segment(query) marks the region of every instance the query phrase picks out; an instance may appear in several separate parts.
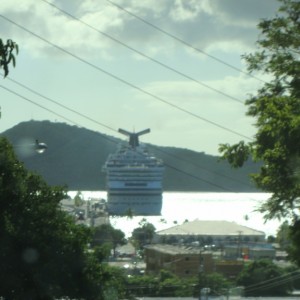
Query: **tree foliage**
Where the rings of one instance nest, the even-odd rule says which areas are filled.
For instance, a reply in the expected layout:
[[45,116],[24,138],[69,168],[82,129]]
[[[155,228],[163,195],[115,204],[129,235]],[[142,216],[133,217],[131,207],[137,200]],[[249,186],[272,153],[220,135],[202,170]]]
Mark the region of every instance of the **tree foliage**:
[[201,287],[210,287],[211,291],[210,295],[226,295],[226,290],[230,287],[230,283],[225,279],[223,275],[215,273],[209,274],[202,281],[196,276],[182,278],[177,276],[170,271],[161,269],[159,276],[156,275],[133,276],[126,278],[126,292],[127,296],[144,297],[186,297],[199,296],[200,289],[199,282],[204,283]]
[[291,232],[291,227],[288,222],[289,221],[284,221],[280,226],[278,229],[276,237],[276,241],[279,245],[281,249],[285,250],[289,250],[288,249],[291,243],[291,236],[290,238]]
[[231,284],[228,279],[224,277],[225,276],[220,273],[214,272],[215,273],[207,274],[200,274],[198,284],[199,282],[199,286],[198,290],[202,289],[207,287],[210,288],[210,294],[213,295],[220,295],[228,293],[224,291],[227,291],[231,286]]
[[295,219],[293,223],[289,228],[289,236],[290,243],[288,248],[289,258],[300,266],[300,254],[299,256],[300,250],[300,221],[298,218],[296,221]]
[[12,147],[5,138],[0,138],[0,145],[0,269],[0,295],[6,299],[48,299],[56,299],[67,296],[73,299],[103,299],[103,294],[112,279],[109,270],[103,266],[96,255],[86,249],[91,237],[90,229],[82,225],[76,225],[72,217],[68,216],[60,207],[60,202],[66,195],[65,189],[61,187],[49,187],[41,177],[26,170],[23,165],[15,156]]
[[8,75],[9,71],[9,64],[12,64],[15,68],[16,62],[14,53],[14,51],[17,55],[19,51],[18,45],[15,42],[10,39],[7,40],[5,44],[2,40],[1,38],[0,41],[0,68],[3,68],[4,72],[4,77],[6,77]]
[[75,196],[74,199],[74,203],[75,207],[79,207],[83,205],[84,203],[83,197],[81,192],[79,191],[78,191]]
[[139,223],[139,227],[135,228],[132,233],[131,239],[136,249],[141,249],[145,246],[144,245],[151,243],[152,240],[154,236],[156,228],[155,227],[152,223],[149,223],[144,217]]
[[132,276],[126,279],[126,295],[133,297],[192,297],[195,293],[195,288],[197,285],[198,279],[197,277],[185,278],[180,278],[172,273],[162,269],[159,276],[148,275],[140,276]]
[[126,244],[125,233],[119,229],[115,229],[112,225],[108,224],[102,224],[102,225],[95,227],[93,230],[92,247],[99,246],[109,249],[109,252],[106,252],[106,254],[109,254],[112,249],[114,253],[114,256],[116,256],[116,250],[117,246],[125,245]]
[[244,267],[243,271],[240,274],[237,279],[237,285],[244,286],[245,288],[245,297],[270,296],[282,296],[287,295],[292,288],[292,282],[285,277],[285,271],[281,268],[276,265],[272,262],[268,260],[258,260],[252,262]]
[[257,93],[249,98],[246,103],[248,110],[247,114],[255,119],[255,124],[257,128],[257,132],[252,141],[248,143],[242,141],[235,145],[221,145],[220,150],[223,154],[223,158],[228,159],[233,166],[241,166],[250,157],[263,163],[259,173],[252,175],[253,180],[261,190],[272,193],[270,199],[261,207],[261,211],[265,213],[267,218],[287,216],[294,216],[297,211],[300,189],[300,177],[298,176],[300,169],[300,65],[299,57],[300,53],[299,47],[300,43],[300,2],[292,0],[279,0],[282,4],[275,18],[262,20],[258,26],[261,32],[260,38],[257,42],[258,51],[244,56],[248,64],[249,71],[259,71],[268,75],[270,80],[264,83]]

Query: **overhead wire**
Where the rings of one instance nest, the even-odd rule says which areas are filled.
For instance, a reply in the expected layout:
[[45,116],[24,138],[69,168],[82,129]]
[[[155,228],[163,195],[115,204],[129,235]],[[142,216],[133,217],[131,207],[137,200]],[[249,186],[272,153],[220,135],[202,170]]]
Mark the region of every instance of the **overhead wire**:
[[[153,58],[134,48],[130,46],[116,38],[102,31],[88,23],[77,17],[65,10],[52,3],[47,0],[40,0],[42,1],[71,18],[72,19],[77,21],[91,29],[104,36],[123,46],[128,49],[166,68],[184,77],[200,84],[221,94],[232,99],[233,100],[238,102],[244,104],[244,102],[221,91],[217,89],[211,87],[177,70]],[[231,67],[235,69],[236,71],[243,72],[243,71],[228,64],[223,61],[226,65]],[[208,172],[211,172],[220,176],[217,172],[213,172],[207,169],[204,169]],[[243,182],[239,181],[239,183],[249,187],[249,185]],[[179,157],[168,153],[168,155],[171,155],[179,160]],[[225,177],[232,180],[233,178],[229,176],[223,175]],[[210,56],[203,51],[200,51],[204,54]],[[251,74],[247,73],[245,74],[251,76]],[[218,60],[217,58],[213,57],[214,59]],[[112,5],[112,1],[107,1],[110,2]],[[185,161],[189,163],[191,162]],[[239,180],[233,179],[237,181]]]
[[[248,293],[254,292],[256,291],[265,289],[280,286],[287,283],[300,278],[300,276],[299,272],[298,271],[294,271],[294,272],[289,273],[263,281],[256,284],[255,284],[248,286],[245,287],[245,291]],[[290,275],[293,273],[298,273],[292,276]]]
[[[92,122],[115,132],[119,132],[113,128],[90,117],[56,101],[15,80],[8,76],[6,79],[21,87],[42,98],[71,112]],[[59,114],[55,111],[51,110],[40,104],[39,104],[32,100],[0,84],[0,87],[9,92],[21,98],[26,101],[31,103],[49,112],[54,114],[63,119],[75,125],[80,126],[78,123],[68,118],[61,114]],[[224,187],[202,178],[196,175],[182,170],[169,164],[164,163],[166,166],[178,172],[195,179],[204,182],[221,190],[229,192],[235,192],[230,189]],[[192,163],[189,161],[167,152],[161,149],[157,148],[156,151],[160,152],[175,158],[178,160],[181,160],[200,168],[200,169],[204,168],[200,166],[194,162]],[[206,171],[213,173],[221,177],[226,177],[233,181],[241,182],[231,177],[215,172],[206,169]],[[100,135],[104,138],[112,142],[116,143],[116,141],[108,137]]]
[[44,38],[28,29],[12,20],[0,14],[0,17],[30,34],[40,39],[46,43],[65,53],[87,65],[127,85],[153,98],[174,108],[191,116],[210,124],[221,129],[241,137],[251,141],[253,139],[249,137],[234,130],[228,128],[215,122],[203,117],[180,106],[172,103],[152,93],[147,91],[128,81],[109,72],[98,66],[61,47]]
[[[79,127],[81,127],[81,125],[75,121],[69,118],[64,115],[58,113],[54,110],[50,109],[45,106],[40,104],[33,100],[28,98],[21,94],[16,92],[15,91],[4,86],[0,84],[0,88],[1,88],[14,95],[38,107],[53,114],[66,121]],[[45,99],[68,110],[81,116],[90,119],[88,120],[92,120],[92,119],[64,105],[62,105],[55,101],[29,88],[27,88],[28,90]],[[112,138],[107,137],[104,135],[100,135],[102,139],[103,138],[111,142],[116,143]],[[96,122],[99,125],[106,127],[113,130],[117,133],[117,131],[95,120],[92,121]],[[9,80],[26,88],[27,87],[10,78]]]
[[175,35],[159,27],[139,16],[126,9],[122,6],[116,3],[109,0],[105,0],[109,3],[114,6],[130,15],[151,27],[169,37],[199,53],[203,54],[208,57],[230,68],[243,74],[253,78],[261,82],[266,83],[265,81],[260,78],[257,77],[248,72],[246,72],[241,69],[230,64],[219,58],[208,53],[201,49],[196,47]]
[[61,103],[42,94],[23,84],[18,81],[15,80],[10,77],[7,77],[6,79],[21,87],[42,98],[69,111],[92,122],[105,128],[111,130],[115,132],[119,132],[113,128],[86,115]]
[[[4,19],[5,19],[11,22],[17,26],[39,38],[40,38],[44,41],[57,48],[58,48],[63,51],[66,52],[71,55],[74,56],[73,54],[68,51],[67,51],[61,47],[58,46],[39,36],[29,30],[18,24],[9,19],[4,17]],[[48,98],[48,100],[53,102],[58,105],[66,109],[66,108],[77,114],[90,120],[91,121],[95,122],[95,120],[93,120],[85,115],[85,116],[81,113],[80,113],[61,104],[56,101],[52,100]],[[32,89],[29,88],[15,81],[15,83],[20,85],[24,87],[22,88],[26,88],[32,92],[34,92]],[[96,121],[98,124],[99,125],[103,126],[110,129],[115,130],[100,122]],[[223,187],[218,186],[219,188],[224,189]],[[76,125],[76,122],[71,121],[71,123],[75,123]],[[222,176],[222,175],[215,173],[216,174],[220,176]],[[79,57],[75,56],[75,57],[80,59]],[[210,184],[212,183],[208,182],[206,182]],[[186,175],[189,175],[187,172]],[[179,170],[177,169],[177,171],[181,171]],[[42,96],[41,94],[38,95]],[[44,98],[46,97],[44,96],[43,96]],[[193,174],[192,177],[194,176]],[[37,94],[39,93],[37,93],[35,92]]]
[[[20,27],[28,32],[50,44],[55,47],[58,48],[63,51],[66,52],[66,50],[58,46],[39,36],[20,25],[7,18],[3,17],[7,20],[11,22],[17,26]],[[64,108],[66,108],[77,114],[90,120],[91,121],[91,119],[89,117],[85,116],[81,113],[80,113],[61,104],[55,101],[48,98],[48,100],[49,100],[60,106]],[[96,122],[100,125],[113,130],[115,129],[110,128],[104,124],[99,122]],[[25,88],[30,89],[19,83],[15,82],[16,83],[23,86]],[[73,54],[68,51],[67,52],[67,53],[73,56],[74,56]],[[181,171],[176,168],[172,167],[178,171]],[[49,2],[42,0],[43,1],[49,4]],[[75,123],[76,125],[76,122],[71,121],[71,123]],[[75,57],[80,59],[79,57],[75,56]],[[28,101],[29,101],[29,99],[25,99]],[[208,182],[206,182],[210,184],[212,183]],[[186,175],[189,175],[187,172]],[[54,112],[52,111],[52,113],[56,113]],[[41,94],[38,95],[42,96]],[[21,95],[18,96],[22,97]],[[61,115],[58,116],[62,117]],[[61,10],[58,8],[57,8],[57,9]],[[65,12],[65,13],[69,14],[66,12]],[[86,24],[86,25],[90,26],[87,24]],[[34,91],[32,90],[31,90],[32,92]],[[92,121],[96,121],[94,120],[92,120]],[[218,186],[219,188],[221,187],[219,186]],[[173,166],[168,166],[171,167]]]
[[243,101],[224,92],[211,86],[200,81],[188,75],[187,75],[180,71],[172,67],[171,67],[164,63],[134,48],[114,37],[100,30],[79,18],[60,8],[54,4],[46,0],[40,0],[42,1],[53,7],[58,10],[64,14],[86,26],[89,28],[106,37],[121,45],[147,59],[181,76],[209,89],[226,97],[234,101],[238,102],[242,104],[246,104]]
[[0,88],[1,88],[12,94],[21,98],[26,101],[47,111],[67,121],[78,126],[79,126],[79,124],[72,120],[60,114],[55,111],[45,107],[45,106],[39,104],[32,100],[4,86],[0,84]]
[[[67,120],[67,121],[76,125],[80,125],[79,124],[54,111],[47,108],[14,91],[7,88],[1,85],[0,87],[9,92],[41,108],[46,110],[51,113],[56,115],[61,118]],[[73,109],[68,108],[68,107],[57,102],[47,97],[49,101],[50,101],[63,108],[67,109],[80,116],[89,119],[90,121],[97,122],[98,124],[114,131],[116,131],[111,127],[92,119],[85,115]],[[217,185],[198,177],[181,170],[173,166],[167,165],[169,167],[177,171],[205,182],[227,191],[231,191],[218,185]],[[131,84],[127,82],[108,72],[101,69],[101,71],[112,77],[125,83],[131,85]],[[265,285],[265,287],[271,286],[277,283],[281,285],[285,282],[291,279],[281,279],[280,281],[272,283],[271,281],[268,285]],[[38,93],[22,84],[21,84],[13,80],[12,81],[42,97],[46,97],[39,93]],[[68,51],[63,50],[64,52],[69,54],[74,57],[92,66],[94,66],[89,63],[75,55],[74,55]],[[53,44],[50,42],[53,46],[61,50],[63,49],[58,46]],[[243,135],[237,134],[248,139],[251,139]],[[294,279],[300,278],[299,273]],[[212,123],[204,119],[203,120],[214,125],[214,122]],[[149,95],[156,97],[155,95],[146,93]],[[132,85],[132,86],[140,90],[141,89]],[[260,286],[256,288],[262,289],[262,287]],[[253,285],[252,290],[256,287]],[[41,0],[43,1],[48,3],[46,0]],[[112,1],[106,0],[110,3]],[[225,129],[222,126],[221,128]],[[184,109],[181,111],[185,111]],[[178,106],[173,106],[176,107]],[[234,133],[236,132],[231,132]],[[248,286],[247,289],[248,291]]]
[[[215,171],[210,170],[207,168],[201,165],[200,166],[198,162],[192,162],[186,159],[172,153],[165,151],[161,149],[158,149],[158,151],[174,158],[181,161],[191,164],[196,167],[198,167],[203,170],[212,174],[214,174],[218,176],[226,178],[235,182],[241,184],[246,187],[251,188],[252,188],[249,184],[242,181],[236,178],[234,178],[225,174],[220,173]],[[151,148],[152,148],[151,144],[150,147]]]
[[199,177],[193,174],[186,172],[181,169],[175,167],[165,163],[163,164],[167,166],[170,168],[183,174],[187,175],[192,178],[197,179],[199,179],[204,182],[209,184],[210,185],[216,187],[221,190],[229,192],[233,192],[232,190],[221,186],[212,182]]
[[259,281],[261,282],[257,283],[247,286],[248,289],[253,288],[257,286],[259,286],[263,284],[269,284],[269,283],[274,281],[278,279],[284,278],[285,277],[290,276],[295,273],[299,275],[300,275],[299,271],[298,270],[294,270],[296,271],[293,271],[283,274],[279,276],[274,277],[269,279],[263,280],[265,281]]

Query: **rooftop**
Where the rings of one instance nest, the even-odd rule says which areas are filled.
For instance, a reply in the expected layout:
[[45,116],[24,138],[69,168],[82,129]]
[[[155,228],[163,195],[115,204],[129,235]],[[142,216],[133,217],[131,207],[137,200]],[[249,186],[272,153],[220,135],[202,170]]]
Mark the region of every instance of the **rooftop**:
[[176,236],[180,235],[184,236],[189,235],[212,236],[240,236],[238,235],[247,236],[261,236],[259,237],[265,236],[265,233],[245,226],[240,225],[234,222],[224,221],[205,221],[196,219],[196,220],[179,225],[173,226],[173,227],[156,232],[157,235],[176,235]]
[[[200,248],[194,247],[187,247],[175,245],[163,244],[150,244],[145,246],[146,249],[156,250],[158,251],[172,255],[176,255],[185,254],[183,255],[190,254],[199,254],[200,252]],[[202,254],[207,253],[202,251],[201,251]]]

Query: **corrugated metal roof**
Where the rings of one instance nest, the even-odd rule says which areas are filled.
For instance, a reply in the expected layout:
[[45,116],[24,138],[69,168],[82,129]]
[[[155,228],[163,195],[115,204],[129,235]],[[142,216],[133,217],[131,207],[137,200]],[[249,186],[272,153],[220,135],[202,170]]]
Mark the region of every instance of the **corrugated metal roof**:
[[240,225],[234,222],[224,221],[205,221],[196,219],[196,220],[189,222],[183,223],[182,225],[178,225],[167,229],[156,232],[157,235],[190,235],[211,236],[240,236],[238,235],[247,236],[265,236],[265,233],[245,226]]

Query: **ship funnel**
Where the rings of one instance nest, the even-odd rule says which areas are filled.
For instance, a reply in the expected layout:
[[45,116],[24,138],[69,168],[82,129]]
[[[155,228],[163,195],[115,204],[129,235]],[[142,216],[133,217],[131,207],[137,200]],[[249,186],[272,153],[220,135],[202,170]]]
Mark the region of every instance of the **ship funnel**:
[[129,137],[129,145],[133,147],[134,148],[138,146],[139,146],[139,136],[150,132],[149,128],[136,133],[130,132],[127,131],[123,129],[119,129],[118,131],[123,134]]

